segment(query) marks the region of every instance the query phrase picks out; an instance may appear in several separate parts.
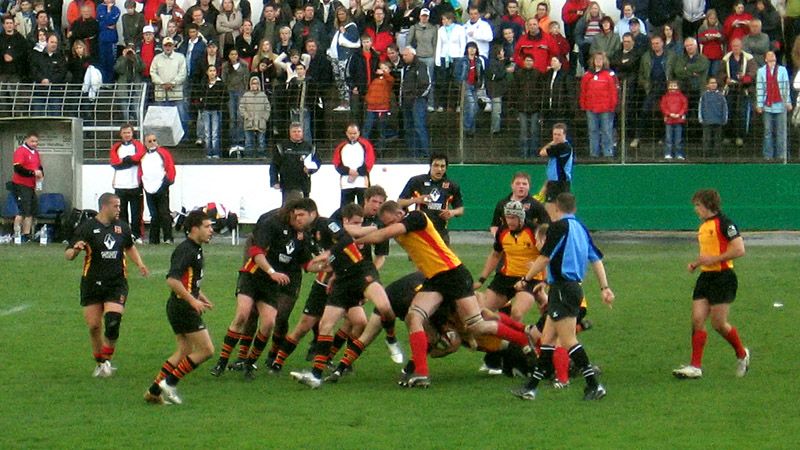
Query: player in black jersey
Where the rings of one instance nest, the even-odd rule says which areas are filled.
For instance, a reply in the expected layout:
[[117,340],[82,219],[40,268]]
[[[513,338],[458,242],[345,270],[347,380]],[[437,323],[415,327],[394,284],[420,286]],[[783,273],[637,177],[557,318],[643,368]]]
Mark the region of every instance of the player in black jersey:
[[[306,230],[316,211],[316,204],[310,199],[297,199],[289,202],[277,215],[257,224],[253,233],[253,243],[248,250],[249,256],[240,270],[237,285],[237,309],[233,320],[224,339],[223,350],[235,348],[254,305],[258,311],[261,323],[245,366],[245,378],[252,379],[256,370],[255,363],[263,352],[281,311],[291,312],[300,290],[303,268],[310,269],[307,264],[312,258],[310,239]],[[227,359],[222,356],[216,365],[224,368],[227,364]]]
[[411,177],[398,198],[398,204],[403,208],[407,208],[412,205],[416,205],[416,209],[424,212],[430,218],[438,232],[446,244],[449,244],[449,236],[447,226],[450,219],[464,214],[463,200],[460,188],[457,183],[447,177],[446,171],[448,164],[447,156],[443,154],[436,154],[431,156],[429,173]]
[[[75,232],[65,252],[66,260],[74,260],[81,251],[85,251],[80,292],[85,321],[89,329],[90,340],[96,364],[93,374],[96,377],[110,377],[115,369],[111,364],[111,360],[119,334],[121,321],[128,295],[126,254],[136,264],[143,276],[149,276],[149,271],[134,244],[129,223],[119,220],[120,210],[120,198],[114,194],[104,192],[99,199],[99,211],[97,215],[80,226]],[[101,337],[101,323],[106,327]]]
[[210,336],[201,316],[204,311],[213,308],[213,304],[201,290],[204,261],[202,245],[210,242],[213,234],[212,222],[203,210],[195,210],[188,214],[185,221],[187,239],[177,246],[172,254],[170,268],[166,278],[166,282],[171,291],[166,307],[167,318],[176,336],[177,344],[176,350],[163,364],[153,383],[143,396],[148,403],[162,404],[166,402],[174,404],[182,404],[181,400],[177,393],[176,386],[181,379],[213,355],[214,349]]
[[[385,291],[379,282],[379,274],[373,262],[362,254],[363,247],[355,243],[353,238],[343,228],[334,237],[335,243],[331,248],[314,258],[315,262],[327,263],[334,274],[331,281],[332,288],[319,325],[319,336],[317,342],[313,368],[311,372],[292,372],[291,376],[300,382],[316,389],[322,382],[322,373],[328,364],[330,347],[333,342],[333,330],[339,319],[346,315],[351,327],[351,336],[360,335],[367,323],[366,315],[363,307],[364,299],[372,301],[384,321],[394,321],[395,317]],[[344,226],[361,226],[364,214],[362,206],[349,204],[343,207],[341,213]],[[361,352],[365,346],[357,339],[350,339],[347,352]]]

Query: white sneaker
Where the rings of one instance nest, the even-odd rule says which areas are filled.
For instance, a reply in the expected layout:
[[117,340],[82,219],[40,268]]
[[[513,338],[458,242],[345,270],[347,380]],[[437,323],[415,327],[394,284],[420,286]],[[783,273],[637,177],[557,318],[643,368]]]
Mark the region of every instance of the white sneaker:
[[492,107],[491,103],[486,103],[483,110],[485,112],[492,112]]
[[675,158],[678,160],[685,160],[685,157],[680,155],[679,155]]
[[434,112],[435,110],[436,109],[432,106],[428,106],[427,109],[428,112]]
[[492,376],[498,375],[502,375],[503,372],[502,369],[496,368],[492,368],[488,367],[485,363],[479,368],[479,372],[482,372]]
[[93,376],[97,378],[106,378],[111,377],[116,369],[112,366],[110,361],[107,360],[102,363],[97,365],[93,372]]
[[316,389],[320,387],[322,383],[321,379],[317,378],[310,372],[290,372],[290,376],[294,379],[300,383],[308,386],[313,389]]
[[638,148],[640,141],[638,138],[636,138],[632,140],[629,146],[631,147],[629,148]]
[[137,237],[134,241],[135,244],[138,245],[143,245],[144,243],[144,242],[141,237]]
[[702,377],[702,369],[691,365],[686,365],[674,370],[673,370],[672,374],[677,378],[684,379],[697,379]]
[[742,138],[736,138],[735,141],[736,146],[738,147],[742,147],[744,142]]
[[177,404],[178,405],[182,404],[182,399],[178,396],[176,387],[167,384],[166,379],[162,379],[158,384],[162,391],[162,397],[167,401],[173,404]]
[[343,112],[344,111],[349,111],[350,109],[350,107],[345,105],[340,105],[333,109],[333,111]]
[[750,352],[748,348],[745,348],[745,353],[746,353],[744,357],[737,360],[736,377],[744,377],[749,370],[750,360]]
[[437,108],[436,111],[437,112],[442,113],[440,112],[444,112],[444,108],[441,106]]
[[664,156],[665,161],[666,160],[670,160],[673,159],[672,155],[670,154],[668,154]]
[[93,371],[92,376],[96,378],[100,378],[104,377],[103,372],[104,374],[104,368],[103,364],[97,364],[94,370]]
[[402,364],[404,361],[404,355],[402,350],[398,342],[390,343],[387,341],[385,341],[390,353],[390,356],[393,362],[397,364]]

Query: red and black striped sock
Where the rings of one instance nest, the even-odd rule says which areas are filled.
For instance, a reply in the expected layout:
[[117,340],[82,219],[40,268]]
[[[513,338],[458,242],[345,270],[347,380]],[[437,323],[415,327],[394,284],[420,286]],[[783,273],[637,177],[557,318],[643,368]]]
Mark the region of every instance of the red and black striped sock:
[[160,395],[161,391],[160,387],[158,385],[159,382],[167,377],[175,368],[167,359],[163,364],[159,372],[156,376],[149,390],[153,395]]
[[115,347],[106,345],[103,345],[101,349],[101,353],[105,361],[106,360],[111,360],[113,356],[115,349]]
[[317,378],[321,378],[322,374],[326,367],[329,360],[329,354],[335,337],[328,335],[318,335],[316,346],[317,351],[313,363],[312,374]]
[[345,343],[349,337],[347,333],[340,329],[333,338],[332,343],[329,350],[328,359],[334,359],[339,350]]
[[272,344],[267,356],[268,359],[274,361],[276,358],[279,350],[286,336],[273,332],[272,337]]
[[254,336],[250,334],[240,334],[239,341],[239,351],[237,357],[242,360],[246,360],[251,346],[254,339]]
[[265,348],[267,344],[268,336],[264,335],[261,331],[258,331],[255,338],[252,348],[248,356],[248,363],[252,364],[256,362]]
[[360,340],[356,339],[348,341],[347,347],[345,351],[344,356],[341,361],[337,369],[341,371],[352,366],[353,363],[359,358],[363,351],[365,346]]
[[227,364],[231,353],[240,339],[240,334],[232,329],[228,329],[226,335],[224,339],[219,358],[220,362]]
[[173,386],[177,385],[179,381],[189,373],[193,371],[198,365],[189,358],[189,356],[185,356],[179,363],[166,377],[166,381],[168,385]]
[[272,366],[278,365],[276,366],[282,367],[289,355],[291,355],[296,348],[298,342],[292,338],[287,336],[283,341],[278,351]]

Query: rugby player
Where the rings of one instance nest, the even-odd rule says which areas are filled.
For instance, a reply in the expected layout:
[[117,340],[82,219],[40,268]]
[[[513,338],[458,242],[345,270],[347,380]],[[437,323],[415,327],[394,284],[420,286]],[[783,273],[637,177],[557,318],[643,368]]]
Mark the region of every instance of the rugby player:
[[540,195],[547,193],[552,196],[556,196],[563,192],[570,192],[571,188],[572,172],[574,161],[574,151],[572,145],[567,139],[567,126],[563,123],[557,123],[553,126],[552,133],[552,140],[541,148],[539,152],[539,156],[548,158],[546,169],[547,180],[540,190]]
[[202,317],[203,312],[213,308],[213,304],[200,288],[203,277],[204,258],[202,245],[210,242],[213,234],[212,221],[203,210],[195,210],[188,214],[185,221],[187,239],[177,246],[172,253],[170,267],[166,280],[171,292],[166,306],[167,318],[175,334],[177,343],[176,350],[164,363],[144,396],[146,402],[156,404],[172,403],[181,404],[182,400],[178,394],[176,387],[180,380],[213,355],[214,349],[210,336]]
[[[334,235],[335,244],[328,250],[314,258],[315,262],[327,263],[333,272],[332,288],[319,324],[319,335],[317,341],[313,368],[311,372],[290,372],[293,378],[313,388],[318,388],[322,382],[322,374],[328,363],[330,348],[333,342],[333,329],[339,319],[346,315],[350,325],[351,336],[360,336],[368,320],[363,307],[364,299],[372,301],[384,321],[394,321],[395,317],[385,291],[379,281],[379,274],[372,260],[365,258],[359,247],[344,228]],[[344,226],[360,226],[363,221],[363,207],[352,203],[344,206],[341,211]],[[364,345],[357,339],[351,339],[348,345],[348,352],[363,351]]]
[[304,198],[290,201],[277,215],[257,224],[253,232],[253,242],[248,251],[248,257],[240,270],[237,285],[237,306],[234,318],[230,325],[223,342],[223,352],[214,370],[220,368],[219,375],[227,364],[227,356],[236,345],[254,306],[258,311],[261,322],[244,368],[245,379],[251,379],[255,376],[256,362],[265,348],[276,322],[279,311],[291,312],[298,295],[302,278],[302,268],[312,259],[311,239],[307,238],[306,228],[312,219],[312,214],[316,214],[316,204],[310,199]]
[[[130,258],[139,269],[142,276],[149,276],[149,271],[137,249],[128,223],[120,220],[120,199],[116,194],[104,193],[98,199],[98,214],[78,227],[65,250],[65,258],[72,262],[81,251],[85,251],[80,290],[80,303],[83,308],[84,318],[89,330],[90,340],[96,365],[93,373],[93,377],[110,377],[116,369],[110,364],[120,332],[121,321],[128,295],[128,290],[126,256]],[[101,337],[101,324],[105,326]]]
[[435,154],[431,156],[429,173],[415,176],[409,179],[399,197],[397,203],[403,208],[407,208],[413,204],[417,210],[425,212],[431,220],[436,230],[443,240],[445,244],[449,244],[449,236],[447,225],[450,219],[464,214],[463,200],[460,188],[455,182],[448,178],[446,172],[448,165],[447,155],[442,154]]
[[409,331],[409,340],[415,367],[414,373],[407,375],[407,386],[412,387],[426,387],[430,385],[427,357],[428,339],[423,327],[425,322],[441,306],[454,307],[470,333],[475,335],[492,334],[524,347],[528,346],[528,338],[523,332],[512,329],[503,323],[486,321],[482,318],[480,306],[474,293],[472,276],[456,255],[445,243],[428,215],[420,211],[413,211],[406,214],[397,202],[387,201],[380,207],[379,216],[385,227],[357,239],[355,243],[374,244],[393,238],[404,248],[413,262],[426,278],[422,288],[415,296],[406,321]]
[[699,256],[686,266],[690,273],[699,268],[701,272],[696,282],[693,294],[692,321],[692,348],[691,363],[674,370],[673,375],[678,378],[693,379],[702,377],[702,358],[707,336],[705,329],[705,321],[710,317],[713,328],[730,343],[736,353],[737,363],[735,373],[737,377],[744,377],[749,369],[750,359],[750,352],[741,342],[737,329],[728,322],[728,313],[737,293],[738,281],[733,268],[733,260],[745,256],[745,248],[743,239],[736,224],[721,212],[721,198],[718,192],[712,188],[696,191],[692,198],[695,212],[703,222],[698,230]]
[[498,201],[495,207],[489,229],[493,238],[498,229],[503,223],[505,205],[510,201],[517,201],[521,203],[525,211],[526,222],[533,227],[539,224],[549,222],[549,217],[546,212],[543,205],[530,194],[531,179],[528,173],[520,171],[515,173],[512,177],[511,186],[511,193]]
[[553,355],[557,342],[569,349],[568,353],[585,378],[587,385],[584,394],[584,400],[598,400],[606,395],[606,389],[601,385],[584,349],[576,338],[576,325],[583,294],[581,283],[589,261],[600,284],[603,301],[611,306],[615,295],[608,285],[601,252],[596,248],[587,230],[575,217],[576,205],[574,196],[569,193],[561,193],[555,199],[548,193],[547,209],[552,222],[547,231],[546,239],[538,257],[532,263],[527,273],[517,284],[517,289],[522,290],[530,283],[535,275],[547,268],[549,290],[548,297],[547,316],[542,333],[540,355],[533,375],[524,386],[511,392],[516,396],[528,400],[536,399],[538,383],[550,374],[553,364]]

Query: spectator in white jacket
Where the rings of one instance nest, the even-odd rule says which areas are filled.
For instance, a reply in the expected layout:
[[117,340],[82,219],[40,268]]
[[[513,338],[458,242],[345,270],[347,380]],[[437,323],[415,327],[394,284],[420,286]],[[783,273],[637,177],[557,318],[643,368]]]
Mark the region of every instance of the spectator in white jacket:
[[466,33],[464,27],[455,23],[455,15],[449,11],[442,14],[442,25],[438,30],[435,56],[436,76],[437,106],[437,111],[442,112],[446,108],[452,109],[456,106],[458,85],[454,78],[454,71],[463,57],[467,41]]
[[[493,41],[494,37],[491,25],[480,16],[480,12],[476,6],[470,6],[468,11],[469,19],[463,26],[465,31],[467,42],[474,42],[478,45],[479,55],[489,55],[491,42]],[[463,56],[464,48],[461,49]]]

